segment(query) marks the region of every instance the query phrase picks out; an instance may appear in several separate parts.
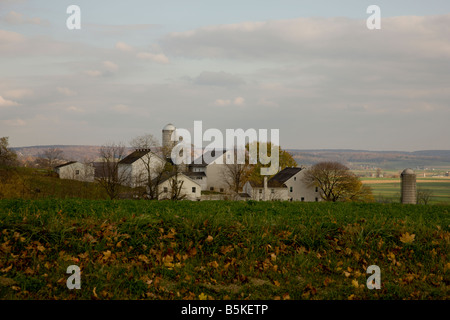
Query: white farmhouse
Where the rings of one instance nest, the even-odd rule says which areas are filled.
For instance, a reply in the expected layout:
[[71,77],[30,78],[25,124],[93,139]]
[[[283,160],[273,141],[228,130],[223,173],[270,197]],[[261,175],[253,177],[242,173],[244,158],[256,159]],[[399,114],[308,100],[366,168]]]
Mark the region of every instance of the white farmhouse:
[[201,188],[200,184],[183,173],[179,173],[177,174],[171,174],[166,176],[158,185],[158,200],[168,200],[173,198],[176,192],[178,199],[195,201],[200,201],[201,197]]
[[257,183],[249,181],[243,186],[243,193],[248,195],[253,200],[261,201],[274,200],[301,201],[308,202],[314,202],[322,201],[319,189],[316,187],[312,187],[306,184],[303,180],[303,176],[307,169],[296,167],[287,167],[279,172],[267,181],[266,185],[261,183]]
[[148,180],[150,174],[150,179],[154,179],[160,171],[161,173],[165,164],[165,160],[149,149],[137,149],[119,162],[118,165],[118,175],[125,185],[132,187],[144,186]]
[[285,184],[288,190],[288,200],[293,201],[317,202],[322,200],[319,189],[315,187],[307,185],[303,180],[304,175],[307,169],[298,167],[287,167],[279,172],[268,181],[270,182],[276,182],[280,183]]
[[90,165],[81,163],[77,161],[71,161],[64,164],[55,167],[54,170],[59,176],[59,178],[64,179],[76,180],[80,181],[93,182],[94,180],[94,167]]

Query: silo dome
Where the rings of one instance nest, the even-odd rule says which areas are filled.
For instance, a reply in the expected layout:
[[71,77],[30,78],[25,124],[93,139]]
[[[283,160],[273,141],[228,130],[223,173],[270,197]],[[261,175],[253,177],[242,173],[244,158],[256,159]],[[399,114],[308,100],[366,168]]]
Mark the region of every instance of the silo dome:
[[405,169],[402,173],[402,175],[411,175],[415,174],[413,170],[409,168]]
[[166,125],[163,129],[165,131],[172,131],[176,130],[176,127],[172,124],[170,123]]

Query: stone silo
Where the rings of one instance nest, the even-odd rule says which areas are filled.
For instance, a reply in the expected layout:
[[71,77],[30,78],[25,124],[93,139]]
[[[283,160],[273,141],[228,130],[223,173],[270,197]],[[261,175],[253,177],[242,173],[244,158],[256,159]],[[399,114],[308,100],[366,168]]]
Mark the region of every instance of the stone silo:
[[417,202],[416,178],[416,175],[413,170],[408,168],[404,170],[401,174],[401,202],[404,204],[416,204]]

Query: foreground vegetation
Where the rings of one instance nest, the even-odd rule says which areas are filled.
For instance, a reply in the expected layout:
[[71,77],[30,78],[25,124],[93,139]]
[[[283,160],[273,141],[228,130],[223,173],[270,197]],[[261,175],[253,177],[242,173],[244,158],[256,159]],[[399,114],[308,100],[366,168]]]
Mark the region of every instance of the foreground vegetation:
[[[436,205],[424,206],[393,204],[331,203],[241,202],[208,201],[203,202],[71,200],[0,200],[0,298],[5,299],[446,299],[450,298],[450,265],[448,255],[450,246],[450,206]],[[71,264],[81,267],[81,290],[70,290],[66,287],[67,269]],[[366,268],[371,265],[378,265],[381,269],[381,290],[368,290]]]

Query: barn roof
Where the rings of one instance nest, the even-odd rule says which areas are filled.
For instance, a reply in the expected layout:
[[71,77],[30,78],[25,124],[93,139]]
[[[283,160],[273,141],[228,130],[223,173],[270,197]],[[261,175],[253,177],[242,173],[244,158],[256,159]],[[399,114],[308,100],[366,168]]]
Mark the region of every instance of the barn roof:
[[54,169],[59,168],[73,164],[79,162],[77,161],[69,161],[69,162],[53,167],[56,168]]
[[279,172],[268,181],[276,181],[280,183],[284,183],[294,176],[296,174],[302,170],[302,168],[298,167],[287,167]]
[[149,149],[138,149],[134,151],[126,157],[120,161],[119,160],[119,164],[131,164],[138,160],[152,151]]

